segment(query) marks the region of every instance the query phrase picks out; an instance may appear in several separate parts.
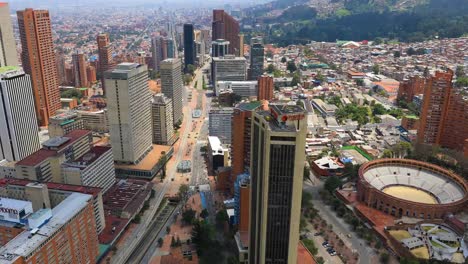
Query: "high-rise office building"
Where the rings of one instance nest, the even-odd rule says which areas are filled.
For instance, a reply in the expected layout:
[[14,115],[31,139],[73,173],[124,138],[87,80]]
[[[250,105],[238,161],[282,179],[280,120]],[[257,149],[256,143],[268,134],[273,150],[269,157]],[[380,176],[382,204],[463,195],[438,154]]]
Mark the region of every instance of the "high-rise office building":
[[229,54],[229,41],[221,39],[217,39],[212,42],[212,57],[222,57],[228,54]]
[[400,84],[397,97],[399,100],[403,100],[407,102],[412,102],[414,97],[415,96],[424,92],[424,88],[426,84],[427,79],[421,76],[413,76],[407,79],[406,79],[402,82]]
[[105,83],[107,90],[107,96],[108,116],[110,127],[111,143],[115,161],[127,164],[138,164],[152,149],[151,103],[151,96],[148,85],[148,73],[147,66],[134,63],[121,63],[115,69],[105,72]]
[[0,5],[0,67],[9,66],[18,66],[18,60],[17,56],[15,39],[13,33],[13,28],[11,22],[11,18],[8,3],[1,2]]
[[114,63],[112,52],[113,54],[113,48],[111,45],[109,35],[106,33],[100,33],[102,34],[98,34],[97,39],[98,49],[99,63],[98,72],[101,79],[102,86],[104,94],[106,93],[106,90],[104,78],[104,73],[109,70],[113,68],[115,65],[115,61]]
[[213,10],[212,35],[212,40],[221,39],[225,39],[230,42],[229,53],[238,56],[240,55],[240,37],[239,39],[240,29],[239,22],[237,21],[223,10]]
[[264,50],[263,39],[259,37],[255,37],[257,38],[252,38],[251,42],[250,55],[250,79],[252,80],[256,80],[263,74],[264,70]]
[[183,117],[183,111],[182,94],[183,90],[182,69],[181,70],[182,65],[179,59],[166,59],[161,64],[161,90],[163,94],[172,100],[173,118],[174,125],[181,122]]
[[57,70],[58,84],[61,85],[68,85],[66,75],[66,68],[65,57],[63,53],[61,52],[57,52],[56,55],[56,64]]
[[112,55],[113,51],[113,49],[111,45],[109,35],[106,33],[102,33],[97,36],[98,51],[99,61],[99,68],[98,70],[102,76],[105,71],[106,71],[113,68],[114,64]]
[[251,194],[249,250],[249,263],[297,263],[297,245],[299,241],[299,229],[302,189],[305,154],[304,148],[307,129],[307,123],[304,111],[301,107],[293,105],[270,105],[270,111],[258,111],[254,113],[252,124],[251,159]]
[[96,74],[96,70],[94,66],[88,65],[86,68],[86,72],[88,83],[90,86],[94,84],[95,83],[97,79]]
[[83,121],[78,113],[70,111],[66,111],[68,112],[61,113],[57,115],[50,118],[49,121],[48,132],[50,138],[58,137],[62,137],[74,130],[83,130],[85,129]]
[[55,115],[57,110],[61,108],[60,97],[57,73],[56,60],[53,41],[51,27],[50,16],[48,10],[35,10],[28,8],[17,12],[19,29],[22,48],[22,65],[25,72],[31,76],[36,112],[39,121],[39,125],[44,126],[48,124],[49,117]]
[[418,141],[422,143],[439,145],[443,147],[454,149],[458,151],[463,151],[464,147],[464,142],[468,137],[468,97],[463,95],[461,89],[452,86],[453,71],[450,70],[446,72],[436,72],[434,76],[428,78],[424,91],[423,101],[420,119],[420,126],[418,130]]
[[234,109],[232,120],[231,157],[232,176],[234,180],[238,175],[239,175],[245,172],[249,172],[250,168],[250,159],[251,125],[253,112],[257,110],[262,104],[258,101],[252,102],[244,102],[237,105]]
[[37,119],[35,109],[30,77],[21,68],[12,66],[0,67],[0,160],[6,159],[10,161],[18,161],[40,149]]
[[216,85],[218,81],[245,81],[247,78],[247,65],[245,57],[236,57],[233,55],[227,55],[223,57],[216,57],[212,58],[212,77],[213,85]]
[[184,24],[183,30],[184,32],[184,68],[186,72],[188,68],[188,65],[195,65],[196,52],[195,47],[194,33],[194,29],[192,24]]
[[167,53],[165,59],[170,58],[176,58],[176,53],[177,53],[174,40],[171,38],[167,38],[163,41],[165,41],[165,45],[167,48]]
[[78,51],[76,53],[72,54],[72,62],[73,66],[75,83],[75,87],[79,88],[84,87],[89,87],[88,82],[86,70],[86,62],[85,55]]
[[163,60],[166,59],[167,55],[167,44],[162,36],[157,36],[153,38],[152,38],[151,42],[152,46],[151,47],[153,62],[153,66],[155,71],[159,71],[160,69],[160,65]]
[[152,107],[153,141],[154,144],[167,145],[172,145],[174,139],[173,116],[172,101],[161,93],[159,94],[153,95],[152,102]]
[[244,34],[239,34],[239,57],[244,57],[244,38],[245,38]]
[[273,77],[269,76],[260,76],[258,79],[258,92],[257,99],[260,100],[265,100],[270,101],[270,100],[274,99],[274,84]]

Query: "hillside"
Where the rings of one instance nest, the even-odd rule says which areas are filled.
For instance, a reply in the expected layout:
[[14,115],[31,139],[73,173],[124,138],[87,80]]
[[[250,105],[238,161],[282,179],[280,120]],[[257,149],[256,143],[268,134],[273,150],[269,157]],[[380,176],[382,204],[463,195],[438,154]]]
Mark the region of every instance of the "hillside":
[[[468,32],[468,0],[327,0],[291,1],[279,0],[266,5],[250,10],[250,18],[254,17],[256,19],[244,20],[244,24],[252,23],[258,25],[263,25],[263,33],[269,37],[270,42],[282,45],[307,42],[311,40],[322,41],[334,41],[338,39],[357,40],[381,38],[397,39],[401,41],[419,41],[437,36],[444,37],[458,37]],[[289,2],[288,6],[284,7],[284,2]]]

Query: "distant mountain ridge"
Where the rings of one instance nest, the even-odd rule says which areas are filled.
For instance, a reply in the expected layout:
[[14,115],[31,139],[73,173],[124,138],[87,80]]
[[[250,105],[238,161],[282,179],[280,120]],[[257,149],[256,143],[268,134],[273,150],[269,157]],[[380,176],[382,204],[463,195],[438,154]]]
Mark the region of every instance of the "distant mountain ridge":
[[403,41],[419,41],[437,36],[444,37],[458,37],[468,32],[468,0],[296,0],[290,1],[278,0],[270,3],[258,6],[249,10],[249,18],[242,22],[258,25],[263,25],[264,34],[268,36],[270,42],[274,42],[283,45],[306,42],[310,40],[323,41],[333,41],[337,39],[347,39],[354,40],[373,39],[377,37],[396,39]]

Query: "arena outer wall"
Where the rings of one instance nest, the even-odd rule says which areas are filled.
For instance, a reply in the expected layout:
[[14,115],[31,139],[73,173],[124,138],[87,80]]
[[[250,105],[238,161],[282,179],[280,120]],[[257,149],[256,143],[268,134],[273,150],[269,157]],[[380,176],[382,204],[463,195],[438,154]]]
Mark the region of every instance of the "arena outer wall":
[[[468,206],[468,184],[464,179],[452,172],[429,163],[407,159],[379,159],[363,164],[359,170],[359,179],[357,184],[358,196],[359,201],[363,202],[368,206],[398,217],[401,216],[415,217],[425,219],[442,219],[451,213],[459,212]],[[462,199],[451,203],[441,204],[427,204],[409,201],[389,195],[373,187],[364,177],[364,172],[373,167],[378,166],[384,166],[387,165],[400,165],[416,167],[417,168],[422,167],[426,170],[430,170],[442,174],[456,182],[464,189],[465,195]]]

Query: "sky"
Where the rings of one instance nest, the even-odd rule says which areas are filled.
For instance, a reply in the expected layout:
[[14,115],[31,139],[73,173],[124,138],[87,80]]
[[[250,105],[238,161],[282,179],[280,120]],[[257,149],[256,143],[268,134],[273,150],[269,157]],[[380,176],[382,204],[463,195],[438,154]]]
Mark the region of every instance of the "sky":
[[43,8],[44,9],[64,8],[75,7],[90,7],[94,6],[105,7],[123,7],[131,5],[134,6],[146,6],[151,7],[166,6],[164,7],[172,6],[178,8],[183,7],[187,8],[194,7],[222,7],[226,4],[229,4],[234,7],[253,5],[267,2],[270,0],[130,0],[132,1],[124,0],[5,0],[8,2],[12,11],[29,7],[37,9]]

